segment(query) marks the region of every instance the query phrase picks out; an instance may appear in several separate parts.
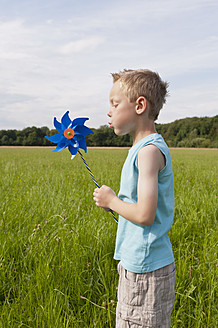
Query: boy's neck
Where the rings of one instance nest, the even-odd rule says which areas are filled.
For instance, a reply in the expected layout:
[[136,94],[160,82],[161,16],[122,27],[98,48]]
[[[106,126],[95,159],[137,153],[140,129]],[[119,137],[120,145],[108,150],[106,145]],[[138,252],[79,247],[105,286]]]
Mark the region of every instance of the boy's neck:
[[148,123],[151,123],[144,126],[139,126],[137,130],[132,133],[133,141],[133,146],[142,139],[149,135],[156,133],[157,133],[154,122],[153,121]]

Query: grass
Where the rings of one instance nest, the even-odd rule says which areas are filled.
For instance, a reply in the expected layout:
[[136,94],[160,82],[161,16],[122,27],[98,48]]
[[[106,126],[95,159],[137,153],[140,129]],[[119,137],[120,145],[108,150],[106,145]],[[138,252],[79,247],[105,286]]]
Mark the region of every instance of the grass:
[[[96,207],[92,199],[92,192],[95,187],[79,155],[71,162],[69,152],[65,151],[55,154],[51,153],[49,149],[0,149],[0,183],[1,187],[0,204],[0,328],[14,327],[67,328],[115,327],[116,289],[118,281],[117,264],[113,257],[116,231],[117,225],[111,215]],[[217,227],[217,193],[216,174],[218,154],[217,150],[191,150],[171,149],[174,170],[176,207],[174,225],[170,232],[170,238],[173,246],[177,270],[176,299],[172,317],[172,327],[200,327],[217,327],[218,320],[215,300],[217,285]],[[118,193],[121,168],[127,154],[125,149],[89,149],[85,157],[99,184],[108,184]]]

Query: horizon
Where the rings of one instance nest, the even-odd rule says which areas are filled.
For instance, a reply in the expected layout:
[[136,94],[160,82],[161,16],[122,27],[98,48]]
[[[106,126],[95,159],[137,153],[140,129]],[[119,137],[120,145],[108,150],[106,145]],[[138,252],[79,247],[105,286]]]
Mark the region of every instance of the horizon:
[[[173,121],[165,123],[159,122],[154,122],[156,126],[157,125],[164,125],[174,123],[174,122],[188,119],[192,119],[197,118],[197,119],[210,118],[212,119],[218,116],[218,113],[217,115],[211,116],[198,116],[188,117],[176,119]],[[34,128],[34,127],[38,129],[43,128],[48,128],[50,130],[56,130],[56,128],[54,127],[49,128],[48,126],[36,126],[32,125],[34,126],[27,126],[23,128],[19,129],[14,128],[12,129],[0,129],[0,131],[5,131],[12,130],[21,131],[30,128]],[[101,128],[102,127],[106,126],[106,127],[110,128],[108,124],[104,124],[98,127],[92,127],[87,125],[85,125],[91,129],[96,129],[96,130]]]

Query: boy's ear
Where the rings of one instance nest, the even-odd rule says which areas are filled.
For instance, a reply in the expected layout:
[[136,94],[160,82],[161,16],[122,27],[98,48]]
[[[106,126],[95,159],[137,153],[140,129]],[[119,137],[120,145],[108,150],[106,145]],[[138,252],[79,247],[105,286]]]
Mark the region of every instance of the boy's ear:
[[147,107],[147,99],[145,97],[141,96],[136,100],[136,113],[139,115],[145,112],[145,111]]

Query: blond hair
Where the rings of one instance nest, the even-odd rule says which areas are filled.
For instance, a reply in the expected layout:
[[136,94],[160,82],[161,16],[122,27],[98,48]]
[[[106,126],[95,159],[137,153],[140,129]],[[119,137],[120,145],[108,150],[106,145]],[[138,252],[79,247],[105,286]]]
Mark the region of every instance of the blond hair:
[[149,104],[149,118],[156,120],[163,105],[166,101],[168,94],[167,87],[168,89],[168,83],[161,80],[159,74],[146,69],[132,70],[128,70],[124,69],[118,73],[113,73],[111,74],[113,78],[113,83],[119,81],[121,88],[128,98],[130,102],[134,102],[141,96],[145,97]]

